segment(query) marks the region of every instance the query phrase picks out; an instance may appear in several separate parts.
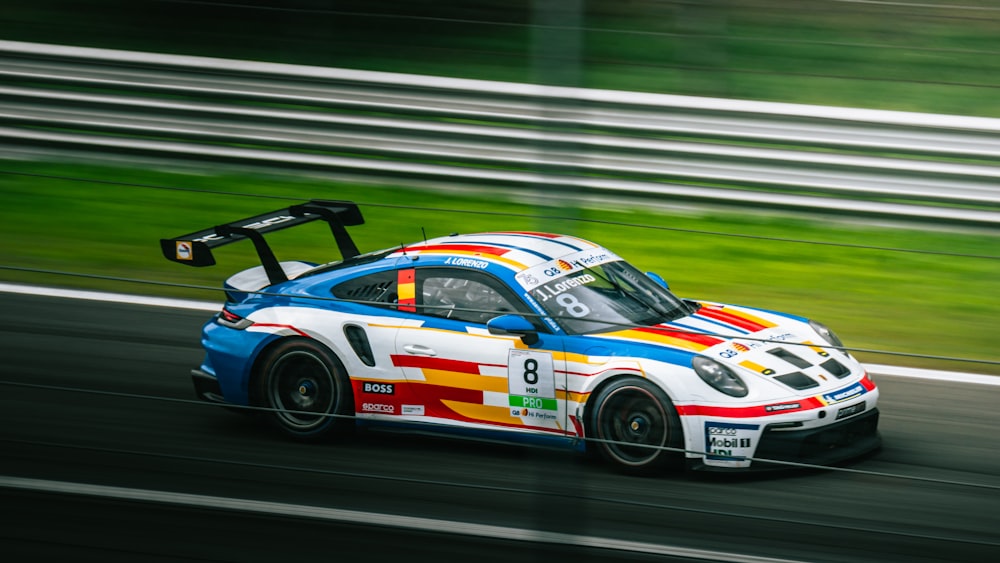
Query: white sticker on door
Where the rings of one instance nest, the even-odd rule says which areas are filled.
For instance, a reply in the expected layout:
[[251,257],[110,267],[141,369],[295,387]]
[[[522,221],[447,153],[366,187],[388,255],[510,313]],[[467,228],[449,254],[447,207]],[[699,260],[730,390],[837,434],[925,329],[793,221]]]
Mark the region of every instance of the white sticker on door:
[[508,389],[510,397],[510,406],[522,409],[533,409],[554,411],[558,410],[555,392],[555,383],[552,357],[550,353],[529,350],[511,349],[509,353],[508,364]]

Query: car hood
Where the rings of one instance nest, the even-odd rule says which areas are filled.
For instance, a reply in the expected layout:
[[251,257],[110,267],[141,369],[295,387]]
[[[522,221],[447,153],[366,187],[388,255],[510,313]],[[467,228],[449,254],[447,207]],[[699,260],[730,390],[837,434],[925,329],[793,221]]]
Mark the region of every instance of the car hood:
[[[863,368],[848,354],[830,347],[803,319],[757,309],[712,303],[702,303],[700,309],[691,315],[669,323],[590,335],[606,344],[595,347],[594,352],[616,350],[609,340],[621,345],[627,342],[630,355],[641,355],[691,368],[691,356],[702,355],[721,362],[746,378],[767,380],[796,395],[806,396],[842,390],[848,382],[863,374]],[[614,351],[607,355],[620,355]]]

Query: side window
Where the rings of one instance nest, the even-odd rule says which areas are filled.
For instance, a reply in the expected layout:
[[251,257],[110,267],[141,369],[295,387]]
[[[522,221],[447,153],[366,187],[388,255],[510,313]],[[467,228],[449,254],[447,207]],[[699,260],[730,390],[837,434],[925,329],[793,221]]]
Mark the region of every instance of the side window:
[[398,299],[397,274],[395,270],[391,270],[375,273],[343,282],[332,289],[333,296],[346,300],[387,307],[395,305]]
[[417,282],[420,289],[418,313],[473,323],[484,324],[493,317],[509,313],[526,312],[525,308],[500,281],[481,273],[467,270],[443,268],[417,269]]

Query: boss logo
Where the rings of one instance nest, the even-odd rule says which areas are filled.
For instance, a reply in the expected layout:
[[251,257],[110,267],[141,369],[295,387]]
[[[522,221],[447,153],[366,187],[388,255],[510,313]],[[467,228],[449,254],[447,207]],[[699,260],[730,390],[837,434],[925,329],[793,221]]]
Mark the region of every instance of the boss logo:
[[363,382],[362,389],[364,393],[380,394],[389,395],[394,395],[394,384],[390,383]]

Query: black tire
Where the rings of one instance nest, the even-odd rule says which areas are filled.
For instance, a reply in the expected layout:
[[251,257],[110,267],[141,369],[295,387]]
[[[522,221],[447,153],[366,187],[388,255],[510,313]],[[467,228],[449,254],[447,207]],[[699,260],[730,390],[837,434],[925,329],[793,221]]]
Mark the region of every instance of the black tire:
[[343,433],[353,426],[354,401],[349,378],[342,364],[327,348],[312,341],[303,339],[289,339],[279,343],[270,349],[260,363],[256,379],[256,396],[261,405],[273,410],[266,417],[282,432],[295,439],[305,441],[315,441]]
[[684,441],[678,415],[670,400],[660,388],[646,380],[635,377],[622,377],[611,382],[603,388],[592,398],[588,413],[587,436],[596,440],[588,443],[588,449],[593,448],[600,452],[601,456],[625,473],[644,475],[650,475],[681,467],[683,456],[681,452],[659,449],[664,447],[680,449]]

